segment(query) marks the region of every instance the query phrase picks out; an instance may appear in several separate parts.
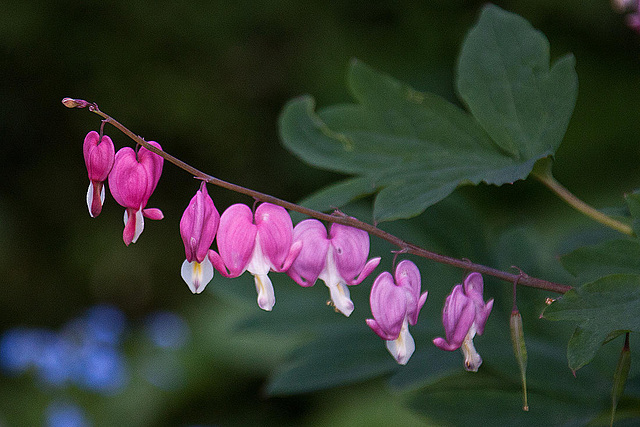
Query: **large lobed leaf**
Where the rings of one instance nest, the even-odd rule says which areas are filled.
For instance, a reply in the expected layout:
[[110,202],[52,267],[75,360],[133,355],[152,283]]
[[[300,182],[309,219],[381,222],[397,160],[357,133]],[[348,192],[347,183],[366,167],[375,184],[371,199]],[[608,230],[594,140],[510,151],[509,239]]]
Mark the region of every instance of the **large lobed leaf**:
[[466,37],[459,60],[457,87],[464,102],[469,106],[470,114],[436,95],[420,92],[355,60],[350,64],[348,84],[357,103],[331,106],[315,112],[315,101],[309,95],[292,100],[285,107],[280,119],[280,131],[284,146],[305,161],[315,166],[356,176],[308,198],[305,203],[326,211],[361,196],[378,192],[373,210],[376,221],[413,217],[447,196],[459,185],[485,183],[499,185],[526,178],[537,160],[554,154],[562,139],[575,103],[577,87],[573,56],[565,56],[549,68],[549,47],[546,38],[522,18],[490,5],[484,8],[478,23]]
[[634,274],[615,274],[609,275],[570,291],[546,308],[543,314],[545,318],[552,320],[572,320],[580,322],[569,341],[567,352],[570,368],[575,371],[591,361],[602,344],[623,332],[640,332],[640,275]]
[[591,246],[581,247],[568,254],[561,257],[561,261],[564,267],[572,274],[577,277],[583,282],[589,282],[608,275],[620,273],[640,274],[640,242],[636,239],[617,239]]

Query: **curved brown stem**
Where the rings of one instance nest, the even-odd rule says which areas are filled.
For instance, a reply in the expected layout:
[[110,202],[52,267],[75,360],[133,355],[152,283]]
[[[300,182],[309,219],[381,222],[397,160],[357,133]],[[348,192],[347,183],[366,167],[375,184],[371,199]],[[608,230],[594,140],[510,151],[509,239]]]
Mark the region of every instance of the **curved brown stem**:
[[521,285],[545,290],[563,294],[573,287],[521,274],[514,274],[482,265],[432,252],[380,229],[375,226],[345,215],[328,214],[317,211],[250,189],[216,178],[197,169],[166,152],[158,149],[151,145],[110,116],[99,109],[97,104],[78,99],[64,98],[62,103],[69,108],[87,108],[103,118],[105,122],[111,124],[138,144],[155,153],[196,177],[214,185],[236,192],[247,195],[257,200],[274,204],[319,220],[345,225],[363,230],[400,248],[402,252],[411,254],[445,264],[464,269],[468,269],[512,283],[516,282]]

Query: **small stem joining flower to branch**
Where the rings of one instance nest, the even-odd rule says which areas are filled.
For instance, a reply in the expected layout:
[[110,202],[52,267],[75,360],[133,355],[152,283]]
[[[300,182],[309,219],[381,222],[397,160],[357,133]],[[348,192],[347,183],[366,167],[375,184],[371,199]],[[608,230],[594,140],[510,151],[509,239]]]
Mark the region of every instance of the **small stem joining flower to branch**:
[[[291,211],[297,212],[316,219],[331,223],[336,223],[359,229],[388,242],[400,248],[400,252],[411,254],[445,264],[464,269],[469,269],[476,272],[492,276],[510,283],[516,282],[521,285],[563,294],[572,289],[571,286],[552,282],[521,274],[514,274],[482,265],[432,252],[408,242],[373,225],[345,215],[327,214],[314,210],[238,185],[216,178],[201,171],[166,152],[150,144],[141,137],[135,134],[109,115],[101,111],[96,103],[92,103],[81,99],[65,98],[61,101],[67,108],[87,108],[92,112],[102,117],[104,122],[111,124],[139,145],[158,155],[197,178],[214,185],[246,195],[260,201],[280,206]],[[627,234],[633,234],[629,227]]]

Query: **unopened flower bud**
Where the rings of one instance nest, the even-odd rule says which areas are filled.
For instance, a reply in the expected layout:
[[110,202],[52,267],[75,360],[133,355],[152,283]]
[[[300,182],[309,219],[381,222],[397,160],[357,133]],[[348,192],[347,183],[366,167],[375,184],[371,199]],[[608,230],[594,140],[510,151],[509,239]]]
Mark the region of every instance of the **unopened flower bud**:
[[64,98],[62,101],[63,105],[68,108],[84,108],[88,106],[89,102],[85,101],[85,100],[69,98]]
[[527,395],[526,377],[527,359],[527,352],[524,337],[522,317],[517,308],[512,311],[510,318],[510,330],[514,353],[520,370],[523,390],[523,410],[528,411],[529,409]]

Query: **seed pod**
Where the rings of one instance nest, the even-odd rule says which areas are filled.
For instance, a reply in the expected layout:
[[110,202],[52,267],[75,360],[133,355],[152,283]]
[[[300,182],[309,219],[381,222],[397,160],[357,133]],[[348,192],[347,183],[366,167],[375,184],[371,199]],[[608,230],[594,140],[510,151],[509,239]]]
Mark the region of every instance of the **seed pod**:
[[516,307],[512,312],[510,318],[510,330],[514,353],[520,369],[523,391],[523,411],[529,411],[527,393],[526,378],[527,356],[527,352],[524,337],[522,317]]

